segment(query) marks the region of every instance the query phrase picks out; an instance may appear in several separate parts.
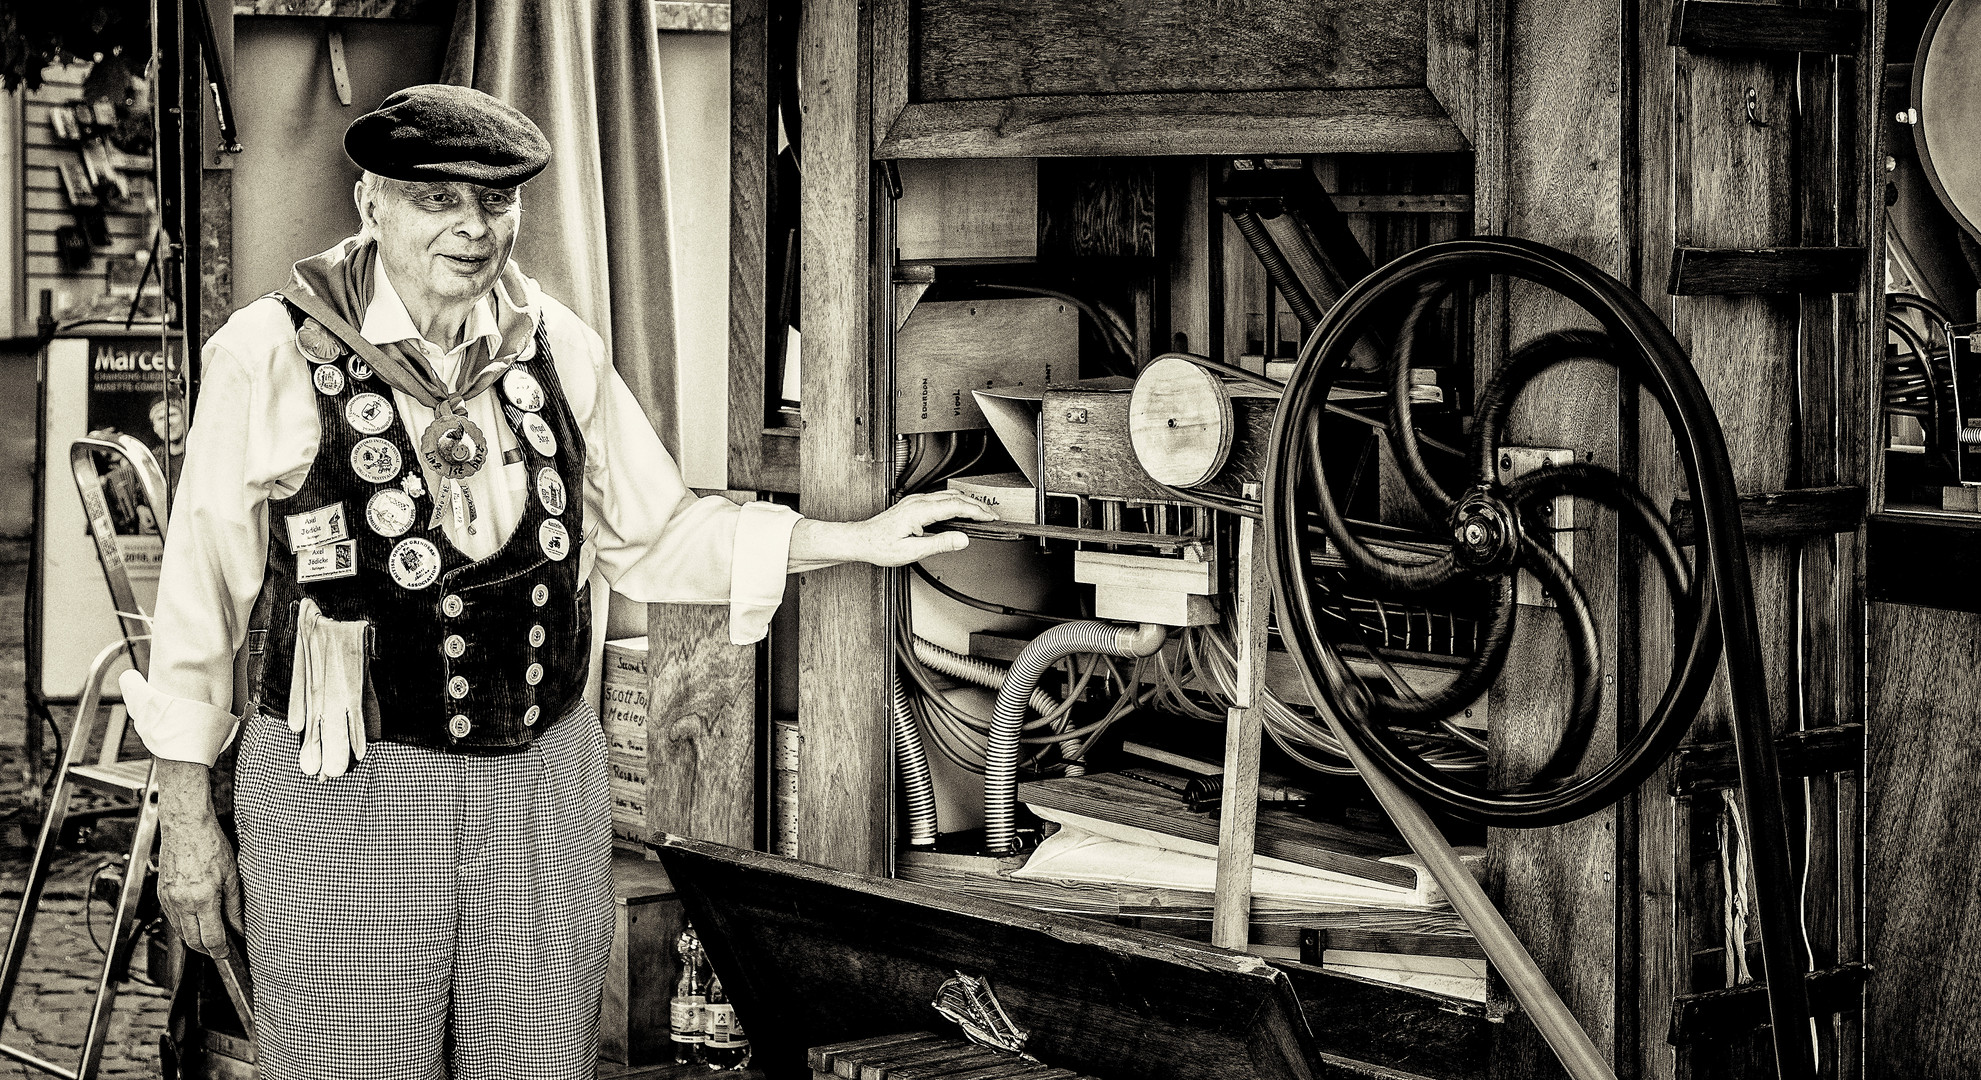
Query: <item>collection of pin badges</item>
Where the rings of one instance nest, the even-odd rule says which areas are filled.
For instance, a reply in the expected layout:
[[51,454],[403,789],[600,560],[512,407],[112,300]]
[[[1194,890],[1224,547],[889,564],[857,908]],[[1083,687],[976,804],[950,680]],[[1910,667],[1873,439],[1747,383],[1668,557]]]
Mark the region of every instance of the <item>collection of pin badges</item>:
[[[418,521],[418,499],[427,493],[419,468],[410,469],[400,450],[383,436],[399,418],[388,395],[361,389],[345,402],[344,418],[362,437],[351,450],[349,465],[359,478],[378,487],[364,504],[364,522],[376,535],[397,540],[388,557],[388,570],[396,584],[413,591],[428,588],[440,577],[444,557],[431,539],[407,535]],[[473,531],[474,505],[463,482],[477,473],[488,459],[490,445],[478,426],[464,416],[441,414],[428,427],[419,441],[419,458],[438,478],[433,526],[442,520],[443,507],[450,508],[456,524]],[[356,541],[349,536],[342,502],[287,518],[292,549],[298,553],[299,580],[311,581],[356,575]],[[297,334],[298,345],[313,365],[312,382],[318,392],[331,398],[372,378],[376,371],[314,319],[305,319]],[[558,440],[540,413],[548,400],[541,382],[527,370],[512,367],[500,380],[505,415],[518,435],[544,458],[555,458]],[[549,516],[538,525],[536,542],[547,559],[560,562],[569,556],[574,541],[561,517],[568,505],[567,485],[555,467],[543,464],[534,472],[534,495]],[[453,659],[466,653],[466,640],[455,634],[443,642],[443,653]],[[459,596],[449,594],[440,606],[447,617],[459,617],[465,606]],[[549,587],[537,582],[529,593],[532,605],[541,609],[549,602]],[[467,679],[456,674],[447,683],[451,697],[467,697]],[[473,727],[466,716],[455,715],[448,728],[459,739]],[[546,677],[542,663],[532,663],[524,675],[532,687]],[[528,632],[531,648],[542,647],[547,636],[539,623]],[[523,722],[534,724],[541,710],[531,705]]]
[[[388,568],[395,582],[407,589],[424,589],[438,579],[443,558],[433,541],[407,535],[418,521],[417,499],[427,493],[418,470],[407,471],[405,458],[394,444],[382,436],[399,417],[385,394],[363,389],[349,398],[344,407],[345,419],[362,437],[350,453],[350,467],[362,481],[381,486],[365,503],[364,520],[376,535],[400,539],[389,556]],[[462,482],[476,474],[488,460],[490,444],[478,427],[464,416],[440,415],[427,428],[420,440],[419,459],[444,483],[435,493],[435,525],[447,507],[457,524],[472,530],[474,502]],[[375,370],[314,319],[305,319],[297,334],[298,345],[313,365],[312,384],[327,397],[373,378]],[[541,457],[554,458],[558,440],[541,414],[548,398],[540,381],[526,369],[512,368],[499,381],[506,416],[516,431]],[[534,495],[549,517],[538,525],[537,542],[545,557],[560,562],[571,553],[572,536],[560,518],[569,504],[567,486],[556,468],[540,466],[533,477]],[[350,551],[339,548],[312,566],[312,578],[355,574]],[[290,519],[292,535],[322,531],[310,521],[342,518],[342,503]],[[347,541],[340,524],[334,535],[295,548],[299,553]],[[531,597],[538,607],[547,602],[547,591],[539,584]]]

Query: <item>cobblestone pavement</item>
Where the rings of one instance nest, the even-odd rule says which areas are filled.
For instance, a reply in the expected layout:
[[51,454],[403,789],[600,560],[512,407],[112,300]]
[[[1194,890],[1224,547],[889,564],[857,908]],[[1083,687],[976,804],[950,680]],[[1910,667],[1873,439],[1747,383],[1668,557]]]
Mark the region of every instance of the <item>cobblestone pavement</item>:
[[[56,861],[35,923],[23,972],[0,1040],[72,1069],[77,1063],[104,954],[91,942],[91,929],[102,940],[113,912],[108,902],[86,899],[90,878],[102,863],[122,861],[112,852],[65,852]],[[0,934],[11,928],[40,821],[37,809],[20,810],[26,803],[23,600],[26,576],[24,545],[0,544]],[[157,1077],[158,1041],[165,1022],[169,998],[163,990],[134,979],[123,982],[112,1014],[101,1077]],[[0,1080],[42,1075],[0,1058]],[[141,944],[132,964],[142,976],[144,950]],[[100,846],[122,848],[108,834]],[[57,721],[66,725],[70,717],[57,713]]]

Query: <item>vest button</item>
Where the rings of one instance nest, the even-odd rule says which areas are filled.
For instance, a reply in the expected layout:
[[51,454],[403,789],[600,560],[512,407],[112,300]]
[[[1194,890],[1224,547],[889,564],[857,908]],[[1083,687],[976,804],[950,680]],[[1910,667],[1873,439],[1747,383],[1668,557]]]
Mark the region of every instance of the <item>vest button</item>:
[[449,594],[443,598],[441,606],[444,615],[450,618],[457,618],[463,613],[465,606],[464,602],[458,594]]
[[539,720],[541,713],[540,706],[534,705],[530,705],[523,714],[523,723],[527,726],[532,726]]
[[534,606],[541,607],[547,604],[549,597],[549,590],[546,584],[538,583],[533,588],[531,594],[531,600]]
[[472,724],[468,717],[457,713],[449,721],[448,729],[451,735],[457,739],[466,737],[472,729]]
[[467,650],[467,644],[463,636],[455,633],[446,637],[442,644],[442,650],[445,656],[452,658],[461,658]]
[[467,696],[469,689],[468,681],[462,676],[456,675],[448,680],[448,691],[453,698],[459,699]]
[[540,623],[531,627],[528,637],[529,643],[532,648],[542,647],[546,639],[546,631]]
[[540,663],[532,663],[526,671],[526,680],[528,684],[533,686],[539,684],[544,676],[544,666]]

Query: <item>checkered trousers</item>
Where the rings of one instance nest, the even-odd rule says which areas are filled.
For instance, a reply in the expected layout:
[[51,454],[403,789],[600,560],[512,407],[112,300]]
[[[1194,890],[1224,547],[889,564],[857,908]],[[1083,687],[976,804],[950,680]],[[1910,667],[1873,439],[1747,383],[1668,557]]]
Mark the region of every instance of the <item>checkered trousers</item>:
[[607,750],[597,713],[582,701],[529,748],[513,754],[477,757],[380,742],[346,775],[326,782],[303,776],[297,765],[299,738],[281,720],[256,715],[242,734],[235,794],[248,952],[254,988],[262,1080],[361,1078],[365,1080],[575,1080],[594,1076],[600,1003],[614,928]]

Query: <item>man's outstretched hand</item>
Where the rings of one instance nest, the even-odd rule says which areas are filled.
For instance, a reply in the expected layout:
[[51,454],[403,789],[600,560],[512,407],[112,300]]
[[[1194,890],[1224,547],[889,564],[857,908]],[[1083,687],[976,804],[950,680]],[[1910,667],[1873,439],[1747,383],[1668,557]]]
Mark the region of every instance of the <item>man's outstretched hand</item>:
[[958,532],[928,533],[929,525],[948,520],[995,521],[998,517],[981,503],[961,493],[946,491],[908,496],[884,512],[859,522],[827,522],[803,518],[793,529],[789,559],[796,565],[827,563],[860,562],[886,567],[907,565],[944,552],[967,548],[970,538]]

